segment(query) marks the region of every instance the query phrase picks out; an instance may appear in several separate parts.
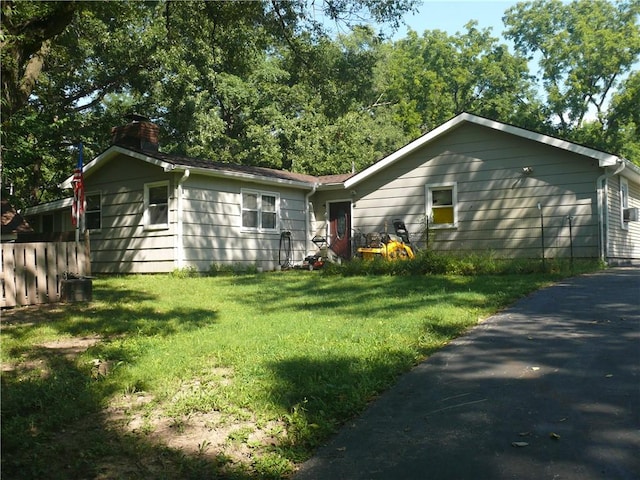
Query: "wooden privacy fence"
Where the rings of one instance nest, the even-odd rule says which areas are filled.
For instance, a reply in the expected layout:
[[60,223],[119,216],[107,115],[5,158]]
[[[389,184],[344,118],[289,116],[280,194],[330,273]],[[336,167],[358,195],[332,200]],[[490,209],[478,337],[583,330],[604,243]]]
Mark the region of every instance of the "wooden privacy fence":
[[1,245],[2,263],[2,271],[0,275],[1,290],[0,307],[8,307],[32,305],[60,301],[60,280],[68,273],[79,276],[90,276],[90,263],[88,241],[77,242],[5,243]]

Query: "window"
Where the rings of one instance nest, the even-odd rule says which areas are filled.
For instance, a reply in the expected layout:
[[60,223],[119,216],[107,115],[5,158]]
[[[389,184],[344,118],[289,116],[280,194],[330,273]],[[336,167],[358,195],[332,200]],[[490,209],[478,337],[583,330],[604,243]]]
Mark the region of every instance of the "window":
[[144,220],[145,228],[150,229],[159,229],[168,228],[169,196],[169,185],[167,181],[161,183],[149,184],[145,185],[144,200],[145,205],[144,216]]
[[242,190],[242,229],[263,230],[277,230],[278,224],[279,196],[276,194],[256,191]]
[[453,228],[457,226],[457,184],[453,183],[445,184],[432,184],[426,186],[426,214],[429,221],[429,226],[437,228]]
[[628,229],[628,225],[629,219],[625,218],[624,211],[629,208],[629,191],[628,182],[626,178],[620,177],[620,195],[621,227],[624,229]]
[[85,216],[86,228],[89,230],[97,230],[101,229],[101,193],[90,193],[86,195],[86,205]]

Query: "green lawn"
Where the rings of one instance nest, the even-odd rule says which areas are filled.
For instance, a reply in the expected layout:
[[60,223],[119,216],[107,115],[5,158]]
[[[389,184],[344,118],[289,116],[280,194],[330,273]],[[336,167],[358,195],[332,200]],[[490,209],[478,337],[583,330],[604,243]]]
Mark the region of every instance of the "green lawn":
[[342,423],[360,413],[371,399],[392,385],[398,376],[485,317],[554,279],[551,275],[441,276],[330,276],[312,272],[286,272],[249,275],[185,278],[169,275],[115,277],[94,279],[94,302],[3,311],[2,332],[2,472],[9,478],[284,478]]

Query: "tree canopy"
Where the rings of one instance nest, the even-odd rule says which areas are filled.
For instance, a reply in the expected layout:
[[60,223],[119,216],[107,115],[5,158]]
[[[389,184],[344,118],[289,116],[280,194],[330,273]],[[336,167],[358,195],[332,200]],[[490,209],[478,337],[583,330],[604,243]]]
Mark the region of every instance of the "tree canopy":
[[[640,151],[638,108],[640,81],[636,69],[640,52],[639,1],[543,0],[521,3],[505,12],[506,36],[516,47],[510,48],[489,30],[470,20],[463,31],[452,35],[441,31],[409,32],[406,37],[392,42],[370,25],[384,23],[398,26],[403,14],[415,8],[414,0],[314,0],[234,2],[183,1],[49,2],[2,0],[2,184],[13,186],[13,201],[19,207],[61,197],[56,185],[73,171],[74,145],[83,140],[88,158],[108,147],[111,127],[122,124],[124,115],[133,111],[151,117],[161,128],[162,150],[220,161],[272,167],[313,174],[341,173],[366,167],[418,135],[464,110],[637,158]],[[339,35],[329,31],[333,22],[340,22]],[[529,70],[532,62],[538,65],[536,73]]]

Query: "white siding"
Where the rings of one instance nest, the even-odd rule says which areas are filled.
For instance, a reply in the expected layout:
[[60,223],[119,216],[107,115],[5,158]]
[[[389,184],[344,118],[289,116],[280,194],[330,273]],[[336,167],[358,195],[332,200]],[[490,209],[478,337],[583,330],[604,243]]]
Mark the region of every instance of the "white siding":
[[144,183],[170,180],[170,176],[160,168],[125,156],[120,156],[110,161],[86,179],[87,191],[102,193],[102,227],[100,231],[91,231],[91,246],[92,271],[96,273],[150,273],[171,271],[174,267],[174,236],[176,225],[176,200],[173,194],[174,183],[170,181],[169,216],[169,228],[162,230],[145,230],[143,221],[144,203]]
[[[405,221],[414,241],[425,232],[425,185],[456,182],[457,188],[458,227],[454,229],[429,229],[429,246],[435,249],[455,251],[491,251],[503,257],[540,257],[542,249],[540,210],[536,206],[541,204],[544,221],[545,257],[568,257],[570,249],[568,216],[572,216],[573,253],[577,257],[598,257],[598,228],[596,208],[596,179],[601,173],[596,160],[476,125],[466,124],[356,185],[353,226],[364,233],[375,231],[392,230],[392,220],[399,217]],[[523,167],[530,167],[533,171],[525,176]]]
[[[608,226],[608,241],[607,256],[612,262],[616,263],[640,259],[640,221],[626,222],[623,226],[622,216],[620,189],[620,177],[616,176],[608,179],[607,186],[607,200],[609,205]],[[634,208],[640,208],[640,185],[629,180],[627,181],[629,193],[628,197],[629,207]]]
[[[193,175],[183,185],[184,205],[183,218],[184,226],[183,243],[185,264],[193,266],[202,271],[207,271],[213,264],[222,265],[256,266],[268,270],[274,269],[284,258],[284,252],[280,255],[280,235],[282,231],[290,231],[292,236],[292,261],[300,262],[304,256],[305,220],[305,209],[304,205],[305,191],[270,185],[247,184],[232,180]],[[279,194],[280,205],[279,229],[275,232],[266,232],[244,231],[241,227],[241,192],[243,188]]]
[[[179,181],[182,173],[166,173],[160,168],[135,159],[122,156],[112,160],[87,179],[87,190],[102,192],[102,229],[91,233],[93,271],[97,273],[138,273],[169,272],[179,266],[196,268],[201,271],[208,271],[213,264],[273,269],[286,258],[280,254],[280,231],[292,231],[292,261],[299,262],[306,256],[305,231],[305,211],[304,202],[306,191],[287,187],[244,183],[239,181],[193,174],[182,184],[182,236],[178,235]],[[280,200],[280,217],[277,231],[266,233],[243,231],[240,224],[241,188],[277,193]],[[169,228],[160,230],[144,229],[144,184],[169,180]]]

